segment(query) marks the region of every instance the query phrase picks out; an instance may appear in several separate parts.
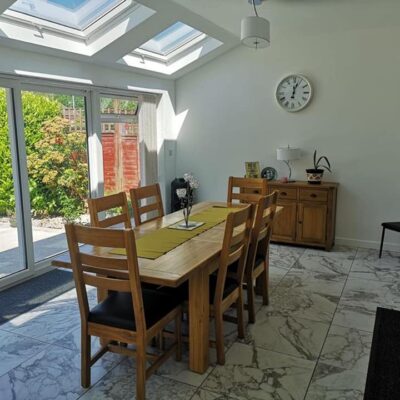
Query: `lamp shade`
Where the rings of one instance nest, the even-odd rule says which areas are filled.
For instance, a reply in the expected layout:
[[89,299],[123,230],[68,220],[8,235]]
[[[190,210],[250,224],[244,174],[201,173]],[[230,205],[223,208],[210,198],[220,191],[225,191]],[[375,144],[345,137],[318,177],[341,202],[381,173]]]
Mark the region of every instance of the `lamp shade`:
[[284,147],[282,147],[277,149],[277,160],[283,161],[287,161],[296,160],[300,158],[300,149],[296,148]]
[[249,16],[242,19],[241,24],[241,40],[243,44],[249,47],[256,48],[262,48],[267,47],[270,43],[270,25],[269,21],[261,17],[255,16]]

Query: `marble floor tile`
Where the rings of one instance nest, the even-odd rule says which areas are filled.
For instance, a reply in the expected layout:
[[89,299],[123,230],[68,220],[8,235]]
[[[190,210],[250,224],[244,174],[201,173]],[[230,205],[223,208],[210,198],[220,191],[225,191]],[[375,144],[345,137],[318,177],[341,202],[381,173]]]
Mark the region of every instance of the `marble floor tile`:
[[217,366],[206,380],[201,388],[223,394],[239,400],[276,400],[285,399],[302,400],[304,396],[314,368],[314,362],[266,350],[243,344],[235,343],[226,355],[226,362],[224,366]]
[[350,270],[354,258],[355,252],[324,252],[317,250],[307,249],[304,253],[294,265],[293,268],[300,270],[308,270],[320,273],[335,274],[341,276],[347,276]]
[[373,332],[375,320],[377,305],[373,303],[354,303],[341,300],[335,313],[332,324],[340,326],[357,329],[369,332]]
[[[126,359],[112,370],[99,382],[87,391],[80,399],[85,400],[134,400],[136,397],[136,374],[134,366],[130,359]],[[153,375],[146,381],[146,400],[184,400],[191,399],[197,389],[192,386],[157,375]]]
[[[45,342],[52,343],[60,339],[67,333],[76,329],[80,326],[80,315],[75,288],[28,312],[21,315],[7,322],[1,326],[1,329],[40,340]],[[96,295],[96,290],[93,288],[89,290],[88,296],[91,306],[97,302]]]
[[346,277],[342,275],[339,275],[326,272],[317,272],[313,271],[292,269],[292,270],[288,272],[279,284],[279,287],[283,287],[304,290],[319,293],[323,293],[332,296],[340,296],[343,290],[346,281]]
[[[78,398],[85,391],[80,384],[80,353],[55,346],[50,347],[27,360],[19,366],[0,377],[0,399],[5,400],[32,400],[36,399],[45,400],[73,400]],[[92,383],[95,383],[110,370],[121,361],[121,356],[114,354],[107,354],[92,367]]]
[[353,259],[356,257],[357,249],[352,247],[345,246],[339,245],[335,245],[330,251],[326,251],[322,249],[311,249],[313,248],[306,249],[306,253],[308,254],[312,254],[318,256],[323,256],[328,255],[333,258],[344,259]]
[[378,250],[368,249],[358,249],[357,254],[352,266],[349,277],[357,279],[363,279],[383,281],[392,282],[400,280],[400,253],[392,252],[384,252],[380,260]]
[[[211,365],[204,374],[200,374],[190,371],[188,366],[189,364],[189,353],[187,347],[188,346],[184,346],[183,356],[181,361],[176,361],[174,357],[169,358],[156,372],[156,374],[164,377],[178,381],[182,383],[188,384],[195,387],[199,387],[204,381],[212,370],[213,366]],[[210,364],[214,364],[216,361],[216,356],[215,349],[209,349],[209,356]]]
[[310,360],[316,360],[320,353],[329,328],[329,323],[312,321],[291,316],[285,316],[265,315],[258,313],[255,324],[249,325],[249,338],[246,343],[252,342],[257,347],[282,353]]
[[362,400],[365,386],[366,376],[365,374],[328,365],[319,362],[315,371],[309,388],[306,395],[305,400]]
[[192,400],[235,400],[234,398],[230,397],[225,394],[220,394],[212,392],[208,390],[200,389],[197,390],[197,391],[191,399]]
[[284,276],[288,273],[287,269],[271,266],[269,268],[269,285],[270,289],[274,288],[280,283]]
[[44,350],[49,344],[45,343],[9,332],[0,330],[0,376],[6,373],[36,354]]
[[342,296],[343,300],[356,304],[373,303],[383,306],[388,305],[393,306],[400,305],[400,281],[385,282],[363,279],[351,279],[349,278],[346,283]]
[[326,322],[330,322],[336,309],[339,297],[321,293],[315,293],[303,290],[288,288],[278,286],[270,300],[270,305],[262,308],[260,312],[266,315],[282,315],[308,319],[315,321]]
[[360,372],[366,374],[367,372],[372,339],[372,333],[362,331],[352,328],[346,328],[334,325],[332,325],[330,329],[321,354],[320,361],[324,363],[337,367]]
[[275,245],[272,244],[270,247],[270,267],[276,267],[285,269],[289,270],[304,252],[304,248],[291,246]]

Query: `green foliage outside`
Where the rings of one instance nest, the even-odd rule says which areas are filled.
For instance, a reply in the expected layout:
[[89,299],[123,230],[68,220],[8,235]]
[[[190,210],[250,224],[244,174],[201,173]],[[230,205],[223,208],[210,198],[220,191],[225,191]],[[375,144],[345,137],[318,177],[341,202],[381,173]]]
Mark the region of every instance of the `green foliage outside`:
[[[73,220],[85,211],[85,200],[88,190],[88,169],[86,155],[86,134],[82,132],[68,132],[68,121],[60,117],[63,104],[69,106],[70,96],[64,96],[65,99],[58,96],[27,92],[23,92],[22,96],[25,130],[24,128],[29,178],[29,186],[32,214],[37,217],[60,216]],[[15,202],[9,145],[5,91],[0,91],[0,215],[12,215],[15,210]],[[76,97],[78,104],[82,101],[82,97]]]

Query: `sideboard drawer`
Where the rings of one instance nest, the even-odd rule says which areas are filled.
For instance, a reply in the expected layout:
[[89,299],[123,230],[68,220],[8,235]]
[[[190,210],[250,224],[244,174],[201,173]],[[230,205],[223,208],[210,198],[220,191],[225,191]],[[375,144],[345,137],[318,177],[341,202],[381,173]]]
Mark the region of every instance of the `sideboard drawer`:
[[319,189],[300,189],[300,200],[303,201],[313,201],[326,202],[328,198],[328,194],[327,190]]
[[279,200],[285,200],[283,199],[293,200],[297,200],[297,188],[291,188],[271,186],[270,187],[272,193],[274,190],[278,190],[279,192]]

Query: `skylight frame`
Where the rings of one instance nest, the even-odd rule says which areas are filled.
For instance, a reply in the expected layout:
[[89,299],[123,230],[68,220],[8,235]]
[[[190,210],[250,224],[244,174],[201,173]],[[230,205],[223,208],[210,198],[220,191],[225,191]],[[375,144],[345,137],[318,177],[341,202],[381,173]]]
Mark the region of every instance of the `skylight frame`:
[[131,52],[131,54],[142,56],[147,59],[151,59],[155,60],[160,61],[167,64],[173,61],[202,42],[211,37],[201,31],[200,34],[194,38],[189,40],[185,43],[178,46],[166,55],[165,56],[157,53],[142,49],[140,47]]
[[142,5],[133,0],[122,0],[110,10],[92,22],[83,30],[73,28],[57,23],[16,11],[8,9],[3,12],[0,17],[28,26],[36,27],[39,31],[43,30],[58,33],[85,40],[89,38],[94,34],[104,29],[109,29],[116,19],[120,18],[127,12],[132,13]]
[[[177,21],[157,34],[152,38],[146,42],[141,45],[138,49],[145,52],[153,54],[160,57],[168,57],[172,53],[181,47],[193,41],[199,37],[206,34],[201,31],[181,21]],[[160,47],[164,48],[165,46],[168,50],[163,52],[160,48],[160,51],[151,50],[141,46],[151,46],[151,41],[159,42],[163,41],[169,39],[170,43],[164,44],[160,43]],[[179,37],[179,30],[188,28],[189,32],[183,34],[183,36],[190,35],[186,38]],[[178,26],[177,30],[169,31],[173,28],[177,27]],[[172,42],[172,44],[177,41],[177,43],[170,48]],[[174,37],[178,32],[178,37]]]

